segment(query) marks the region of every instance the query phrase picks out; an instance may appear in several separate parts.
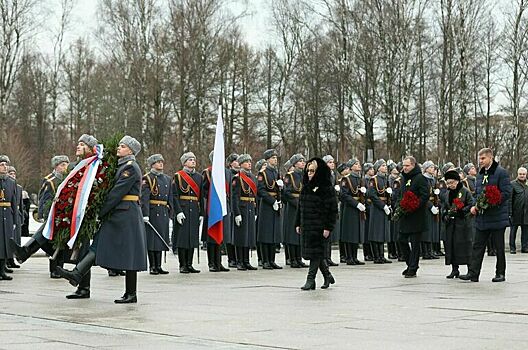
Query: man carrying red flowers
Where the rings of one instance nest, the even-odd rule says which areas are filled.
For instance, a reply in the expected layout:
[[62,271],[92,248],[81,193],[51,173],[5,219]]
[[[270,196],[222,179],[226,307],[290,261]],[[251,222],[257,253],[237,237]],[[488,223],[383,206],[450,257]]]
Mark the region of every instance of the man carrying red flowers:
[[476,180],[476,204],[471,209],[471,214],[476,215],[475,226],[475,236],[473,245],[471,262],[468,273],[459,277],[462,280],[470,280],[474,282],[478,282],[484,254],[487,240],[490,236],[496,248],[496,254],[497,260],[495,277],[491,280],[494,282],[501,282],[505,281],[505,275],[506,265],[504,247],[504,237],[505,229],[509,224],[509,216],[508,201],[511,195],[512,188],[508,172],[497,163],[493,157],[493,152],[490,148],[485,148],[480,150],[478,154],[480,170]]
[[[420,245],[422,232],[427,231],[426,212],[426,206],[429,200],[429,188],[427,180],[423,175],[414,157],[408,156],[403,161],[403,178],[401,195],[400,200],[396,208],[399,217],[400,239],[403,252],[403,256],[407,257],[406,261],[407,267],[402,273],[405,278],[409,278],[416,277],[416,273],[419,267]],[[403,201],[405,208],[400,207]]]

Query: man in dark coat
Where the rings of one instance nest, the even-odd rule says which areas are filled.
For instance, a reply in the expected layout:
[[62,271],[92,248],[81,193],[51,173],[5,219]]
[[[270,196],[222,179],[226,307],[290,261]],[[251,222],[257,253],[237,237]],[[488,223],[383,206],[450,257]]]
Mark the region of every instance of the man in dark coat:
[[403,161],[403,180],[400,201],[408,191],[414,193],[419,200],[419,205],[418,209],[403,216],[399,220],[400,239],[402,243],[403,253],[407,258],[406,262],[407,268],[402,273],[405,278],[410,278],[415,277],[419,266],[420,248],[421,234],[425,231],[426,227],[425,216],[429,199],[429,190],[427,180],[422,174],[420,169],[414,157],[408,156]]
[[509,225],[508,208],[512,190],[512,186],[509,177],[508,172],[497,163],[493,157],[493,151],[487,147],[479,151],[479,165],[481,168],[476,180],[476,194],[477,198],[481,195],[486,187],[496,185],[501,194],[501,203],[497,206],[484,210],[478,207],[478,198],[476,205],[471,208],[471,213],[476,216],[475,222],[476,230],[473,246],[472,258],[468,274],[459,276],[463,280],[470,280],[474,282],[478,282],[487,241],[491,238],[494,243],[497,259],[495,277],[491,280],[494,282],[501,282],[505,281],[506,262],[504,248],[504,236],[505,228]]
[[302,262],[300,242],[300,237],[296,230],[296,219],[299,199],[302,188],[303,171],[305,166],[305,157],[301,154],[294,154],[290,160],[290,162],[295,169],[284,176],[284,185],[283,198],[285,203],[284,208],[283,234],[284,238],[283,242],[286,246],[286,249],[289,253],[290,264],[291,268],[300,268],[306,265]]
[[[51,163],[53,170],[53,172],[44,177],[38,195],[38,217],[43,223],[47,220],[52,201],[55,196],[56,190],[64,178],[67,173],[69,162],[70,164],[69,158],[65,155],[58,155],[60,156],[55,156],[51,159]],[[57,266],[64,267],[64,258],[63,254],[58,254],[56,258],[49,261],[50,278],[57,279],[61,277],[55,271]]]
[[[388,164],[389,177],[388,180],[389,186],[392,190],[391,199],[391,211],[394,212],[398,198],[400,193],[401,183],[400,169],[398,168],[398,164],[391,161],[390,165]],[[389,259],[400,259],[401,252],[400,248],[398,244],[399,226],[397,221],[391,220],[390,223],[390,240],[388,244],[388,255]]]
[[169,233],[169,225],[173,210],[171,178],[163,173],[164,167],[164,157],[160,154],[154,154],[147,158],[147,164],[150,169],[148,173],[143,176],[141,200],[143,219],[145,223],[149,265],[150,266],[149,273],[153,275],[164,274],[168,274],[168,271],[162,269],[162,251],[168,251]]
[[347,265],[364,265],[365,263],[358,260],[357,255],[359,244],[364,243],[365,237],[366,203],[366,189],[363,185],[361,174],[361,165],[358,159],[351,159],[349,162],[351,173],[341,179],[340,194],[341,209],[340,218],[340,224],[341,240],[345,245],[345,250],[346,254],[345,259]]
[[240,168],[239,164],[237,160],[239,155],[236,153],[231,153],[226,159],[227,168],[225,169],[226,179],[225,178],[226,188],[227,214],[223,219],[223,237],[226,251],[228,258],[228,267],[237,267],[236,263],[237,259],[236,255],[236,251],[234,243],[234,225],[235,227],[233,212],[233,205],[231,197],[233,188],[232,189],[233,178],[237,175]]
[[368,235],[373,254],[374,264],[392,263],[384,257],[384,243],[390,241],[390,219],[391,211],[390,202],[392,189],[389,185],[387,175],[387,166],[384,159],[380,159],[375,162],[374,167],[376,174],[370,178],[367,194],[368,201],[370,204],[369,228]]
[[201,272],[192,266],[194,250],[199,247],[199,230],[201,221],[203,221],[203,210],[200,204],[202,200],[201,188],[202,176],[196,172],[196,158],[193,152],[186,152],[180,158],[183,169],[175,173],[172,184],[173,188],[173,203],[176,223],[173,228],[173,248],[177,247],[180,269],[180,273],[198,273]]
[[241,168],[239,172],[233,179],[233,192],[232,197],[234,220],[235,224],[234,231],[234,243],[236,248],[237,266],[237,270],[255,270],[258,268],[251,266],[249,255],[250,249],[256,245],[256,224],[255,220],[257,188],[257,178],[251,173],[252,159],[249,154],[241,154],[237,160]]
[[509,213],[511,220],[510,236],[509,238],[510,254],[516,254],[516,234],[519,227],[521,228],[521,253],[528,253],[528,187],[526,183],[527,175],[527,169],[523,167],[520,167],[517,172],[517,179],[511,182],[512,186],[512,194],[509,207]]
[[62,277],[69,280],[70,284],[77,285],[83,276],[94,263],[104,268],[122,270],[126,271],[125,282],[125,293],[121,298],[113,301],[118,304],[137,303],[137,272],[147,270],[147,253],[145,229],[139,202],[141,190],[142,176],[140,168],[135,157],[141,151],[141,145],[137,140],[127,135],[121,139],[117,150],[118,162],[118,167],[115,177],[115,184],[109,192],[98,216],[102,219],[101,227],[94,237],[93,242],[88,253],[77,264],[72,272],[59,267],[57,270]]
[[258,197],[259,199],[257,231],[258,236],[257,241],[261,244],[263,267],[265,269],[281,269],[283,268],[275,263],[275,246],[281,242],[282,230],[282,191],[284,184],[277,169],[278,165],[278,153],[273,149],[269,149],[264,152],[264,158],[267,163],[265,170],[261,171],[257,177],[258,183]]
[[[16,192],[17,206],[18,210],[17,214],[16,227],[14,234],[14,239],[20,246],[21,242],[22,232],[22,227],[26,218],[25,216],[26,214],[25,204],[23,198],[24,191],[21,185],[17,184]],[[13,257],[7,259],[6,264],[6,268],[20,268],[20,266],[16,264]],[[17,173],[16,168],[12,166],[8,166],[8,174],[16,183],[16,177]]]
[[17,221],[18,211],[18,206],[16,193],[17,189],[16,183],[7,173],[10,162],[9,158],[5,155],[0,155],[0,280],[12,280],[11,276],[6,275],[6,261],[13,257],[13,252],[10,246],[9,241],[14,238]]
[[310,264],[307,279],[305,285],[300,289],[305,290],[311,290],[315,289],[315,278],[319,268],[324,276],[324,283],[321,288],[325,289],[336,282],[329,270],[327,260],[325,257],[325,251],[331,231],[336,223],[338,210],[335,192],[330,173],[330,169],[322,159],[318,158],[313,158],[306,165],[305,172],[303,178],[303,186],[297,213],[297,221],[296,223],[297,231],[302,235],[303,253],[304,258],[310,260]]

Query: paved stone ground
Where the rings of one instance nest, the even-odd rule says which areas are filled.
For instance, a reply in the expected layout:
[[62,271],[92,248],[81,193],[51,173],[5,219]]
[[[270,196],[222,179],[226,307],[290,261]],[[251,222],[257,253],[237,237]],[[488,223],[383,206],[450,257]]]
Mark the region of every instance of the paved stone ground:
[[76,301],[67,300],[63,297],[73,289],[65,280],[50,280],[47,273],[48,263],[45,257],[34,257],[13,274],[14,281],[0,281],[0,349],[84,349],[88,348],[211,349],[418,349],[525,349],[528,320],[528,254],[507,255],[507,283],[492,283],[495,259],[486,256],[480,283],[444,279],[449,270],[440,260],[422,262],[418,278],[405,280],[400,274],[404,267],[402,263],[380,265],[368,264],[362,267],[342,265],[331,269],[338,282],[328,290],[321,290],[322,276],[318,275],[317,291],[303,292],[298,289],[305,281],[306,269],[285,269],[277,271],[206,273],[206,256],[201,252],[201,274],[185,275],[177,273],[177,258],[169,254],[167,264],[171,274],[164,276],[151,276],[144,272],[139,275],[139,303],[135,305],[114,305],[113,300],[123,294],[123,277],[108,278],[105,270],[93,268],[92,299]]

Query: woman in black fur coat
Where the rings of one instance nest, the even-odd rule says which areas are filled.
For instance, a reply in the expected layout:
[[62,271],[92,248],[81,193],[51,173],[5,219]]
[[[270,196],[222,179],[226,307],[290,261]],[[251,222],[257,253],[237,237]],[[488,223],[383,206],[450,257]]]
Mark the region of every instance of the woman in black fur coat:
[[319,268],[324,276],[324,284],[320,287],[325,290],[331,284],[336,283],[329,270],[327,262],[324,258],[325,247],[328,243],[328,238],[335,225],[337,216],[337,204],[334,187],[331,181],[331,170],[321,158],[313,158],[306,164],[303,176],[303,186],[300,197],[297,213],[296,228],[301,237],[303,252],[303,259],[310,260],[310,264],[306,284],[300,289],[305,290],[311,290],[315,289],[315,277]]

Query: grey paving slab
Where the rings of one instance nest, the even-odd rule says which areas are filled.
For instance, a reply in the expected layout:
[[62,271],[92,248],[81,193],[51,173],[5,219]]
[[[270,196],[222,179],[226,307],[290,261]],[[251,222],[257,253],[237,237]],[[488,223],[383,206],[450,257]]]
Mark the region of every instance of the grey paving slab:
[[[88,300],[67,300],[64,296],[73,290],[65,280],[49,280],[47,258],[34,257],[13,273],[14,281],[0,281],[0,349],[84,349],[97,348],[114,349],[147,348],[166,349],[374,349],[387,348],[396,349],[426,347],[430,349],[488,349],[495,348],[524,349],[528,319],[528,254],[507,255],[507,282],[498,284],[492,283],[495,260],[491,257],[485,257],[480,283],[444,279],[449,270],[441,260],[423,261],[417,279],[403,279],[400,273],[405,268],[402,263],[379,265],[369,264],[362,267],[342,265],[331,270],[338,282],[328,290],[302,292],[298,289],[304,282],[306,269],[289,269],[270,271],[212,273],[206,272],[206,258],[203,251],[200,256],[202,273],[194,275],[177,274],[177,258],[171,255],[167,257],[168,276],[151,276],[144,272],[139,275],[139,303],[135,305],[114,305],[113,300],[123,294],[123,277],[108,277],[105,269],[93,268],[92,298]],[[323,280],[318,275],[318,287]],[[277,260],[284,262],[282,254]]]

